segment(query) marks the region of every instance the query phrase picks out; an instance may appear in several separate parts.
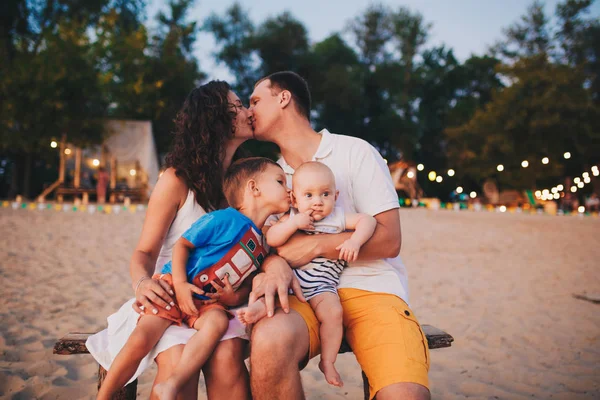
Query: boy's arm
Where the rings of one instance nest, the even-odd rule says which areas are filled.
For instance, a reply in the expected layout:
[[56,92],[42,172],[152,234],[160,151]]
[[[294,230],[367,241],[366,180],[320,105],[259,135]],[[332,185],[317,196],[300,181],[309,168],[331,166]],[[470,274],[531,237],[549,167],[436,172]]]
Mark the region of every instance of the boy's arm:
[[192,315],[196,315],[198,311],[193,301],[192,292],[202,295],[205,293],[200,289],[187,281],[187,276],[186,265],[189,257],[189,253],[195,248],[193,244],[183,237],[178,239],[173,248],[172,259],[172,266],[173,284],[178,303],[181,309],[186,313]]
[[303,228],[309,229],[312,225],[311,217],[310,216],[311,213],[300,213],[290,218],[288,214],[284,215],[276,224],[264,229],[267,243],[270,247],[277,247],[283,245],[298,229]]

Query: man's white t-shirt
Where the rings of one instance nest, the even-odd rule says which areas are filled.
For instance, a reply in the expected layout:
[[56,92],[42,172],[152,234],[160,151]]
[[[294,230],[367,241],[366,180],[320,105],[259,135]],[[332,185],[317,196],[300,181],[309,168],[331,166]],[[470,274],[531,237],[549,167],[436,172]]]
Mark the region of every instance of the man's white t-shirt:
[[[366,141],[355,137],[333,134],[325,129],[320,132],[322,139],[312,160],[324,163],[333,171],[339,196],[336,203],[336,207],[342,207],[346,213],[364,213],[374,216],[382,212],[399,208],[398,198],[386,163],[376,149]],[[406,270],[401,258],[398,257],[371,261],[359,261],[350,263],[344,270],[338,288],[354,288],[368,291],[388,293],[396,295],[409,303],[408,286]],[[278,161],[287,176],[287,185],[291,188],[294,169],[281,157]]]

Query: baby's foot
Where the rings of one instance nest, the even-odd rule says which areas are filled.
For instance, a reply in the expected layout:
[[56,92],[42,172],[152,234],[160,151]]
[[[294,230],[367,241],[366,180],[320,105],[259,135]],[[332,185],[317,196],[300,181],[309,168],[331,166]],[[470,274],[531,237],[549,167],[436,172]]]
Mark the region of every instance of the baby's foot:
[[342,380],[333,363],[329,362],[325,362],[322,358],[319,363],[319,367],[325,376],[326,379],[329,384],[339,387],[343,386]]
[[247,326],[255,323],[267,315],[266,305],[261,301],[258,301],[245,308],[238,310],[237,314],[240,320],[243,324]]
[[156,385],[153,390],[153,394],[157,399],[162,400],[175,400],[177,395],[177,388],[168,381],[161,383]]

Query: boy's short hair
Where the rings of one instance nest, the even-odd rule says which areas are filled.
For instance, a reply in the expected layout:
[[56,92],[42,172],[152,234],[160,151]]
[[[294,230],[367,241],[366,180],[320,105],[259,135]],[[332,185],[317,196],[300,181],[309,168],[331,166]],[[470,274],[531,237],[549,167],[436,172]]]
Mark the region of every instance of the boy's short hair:
[[268,165],[273,165],[281,168],[279,164],[270,159],[263,157],[251,157],[238,160],[229,167],[225,175],[223,185],[223,191],[226,199],[230,206],[236,209],[240,209],[244,199],[244,194],[246,183],[251,179],[256,179],[257,175],[265,171]]
[[298,113],[305,117],[310,121],[311,97],[309,89],[306,80],[296,73],[292,71],[279,71],[281,72],[276,72],[261,79],[255,84],[255,88],[261,81],[269,80],[271,89],[279,90],[278,94],[281,90],[286,90],[290,92]]

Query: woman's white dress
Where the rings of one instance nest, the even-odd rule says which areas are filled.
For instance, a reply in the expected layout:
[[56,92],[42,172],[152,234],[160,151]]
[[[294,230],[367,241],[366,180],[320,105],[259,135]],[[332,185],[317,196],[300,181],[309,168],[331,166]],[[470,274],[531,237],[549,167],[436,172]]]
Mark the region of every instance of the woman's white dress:
[[[135,299],[130,299],[115,313],[108,317],[108,328],[94,335],[90,336],[86,342],[86,346],[92,356],[108,371],[114,359],[126,342],[137,324],[139,316],[133,309],[132,305]],[[159,271],[165,263],[171,260],[172,250],[175,243],[188,228],[200,217],[206,213],[202,207],[195,200],[194,193],[190,190],[184,204],[178,211],[170,227],[160,251],[155,268],[155,272]],[[172,325],[165,332],[160,340],[150,353],[142,360],[136,372],[128,383],[138,378],[141,373],[148,367],[159,353],[173,346],[186,343],[196,331],[184,325],[180,326]],[[239,337],[248,340],[244,327],[236,317],[230,320],[229,327],[222,340]]]

